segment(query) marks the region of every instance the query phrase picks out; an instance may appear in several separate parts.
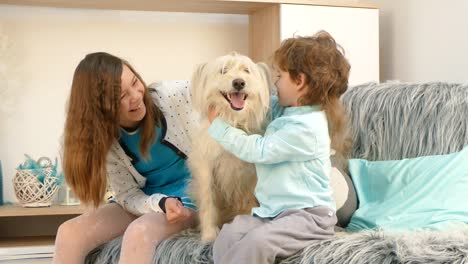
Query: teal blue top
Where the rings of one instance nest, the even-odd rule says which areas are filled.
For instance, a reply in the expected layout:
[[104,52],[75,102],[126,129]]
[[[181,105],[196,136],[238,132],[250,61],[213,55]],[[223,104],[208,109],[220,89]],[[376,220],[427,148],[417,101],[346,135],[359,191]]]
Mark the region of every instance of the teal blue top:
[[266,129],[265,135],[248,135],[242,130],[232,127],[217,117],[209,128],[208,133],[227,150],[242,160],[255,164],[258,179],[255,191],[255,195],[260,205],[252,210],[252,214],[261,217],[274,217],[288,209],[299,209],[318,206],[324,206],[336,211],[336,206],[332,196],[329,177],[331,168],[330,155],[330,142],[326,114],[317,106],[307,106],[282,108],[278,106],[278,101],[276,97],[272,99],[272,108],[273,120]]
[[142,190],[145,194],[150,195],[156,193],[160,193],[169,196],[176,196],[181,198],[185,206],[195,210],[193,202],[189,198],[186,192],[188,184],[188,180],[191,176],[189,171],[186,165],[186,161],[183,157],[178,155],[170,146],[162,143],[163,131],[160,127],[156,127],[157,139],[150,149],[148,160],[145,161],[139,150],[139,144],[141,135],[140,130],[133,132],[128,132],[122,129],[120,144],[121,144],[128,156],[132,157],[132,164],[139,173],[147,179],[145,185]]

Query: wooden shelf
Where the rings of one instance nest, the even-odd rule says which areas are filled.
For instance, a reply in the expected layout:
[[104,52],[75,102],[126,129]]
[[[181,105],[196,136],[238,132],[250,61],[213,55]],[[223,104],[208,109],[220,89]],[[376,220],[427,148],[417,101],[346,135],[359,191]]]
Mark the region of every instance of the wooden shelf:
[[108,9],[119,10],[165,11],[170,12],[190,12],[213,13],[236,14],[250,14],[262,9],[267,8],[273,5],[282,4],[297,4],[327,6],[347,7],[368,8],[377,8],[377,5],[371,3],[351,2],[344,2],[329,0],[261,0],[254,1],[250,0],[98,0],[77,0],[73,1],[67,0],[0,0],[0,4],[24,5],[33,6],[59,7],[68,8]]
[[43,246],[47,246],[54,245],[55,237],[56,236],[39,236],[35,237],[26,237],[4,238],[0,238],[0,248],[5,249],[5,248],[14,247],[22,247]]
[[28,216],[55,215],[77,215],[81,214],[86,211],[86,207],[82,205],[52,205],[51,207],[29,208],[25,208],[18,205],[5,205],[0,207],[0,217]]

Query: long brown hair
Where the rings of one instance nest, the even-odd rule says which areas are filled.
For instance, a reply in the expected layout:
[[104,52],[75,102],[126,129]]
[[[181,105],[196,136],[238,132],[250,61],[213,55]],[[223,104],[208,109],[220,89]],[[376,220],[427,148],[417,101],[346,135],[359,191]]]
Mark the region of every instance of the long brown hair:
[[282,42],[280,48],[276,50],[273,56],[274,64],[284,71],[288,72],[292,80],[298,81],[301,73],[305,75],[305,81],[308,85],[308,89],[305,94],[300,97],[298,101],[300,105],[321,105],[327,116],[329,126],[331,141],[331,146],[339,155],[346,156],[350,147],[350,140],[348,134],[348,128],[347,117],[343,106],[340,100],[340,96],[347,90],[350,65],[344,55],[343,49],[338,45],[330,34],[325,31],[320,31],[309,37],[296,37],[287,39]]
[[74,73],[70,96],[68,100],[66,121],[64,131],[63,169],[67,183],[84,204],[93,204],[96,208],[102,201],[106,192],[107,180],[106,157],[114,140],[120,136],[119,123],[119,116],[121,85],[121,79],[123,64],[127,66],[143,84],[145,88],[144,99],[147,110],[146,114],[140,124],[141,135],[140,150],[144,156],[148,155],[150,145],[156,140],[155,124],[160,121],[161,114],[159,110],[154,104],[144,82],[136,71],[126,61],[107,53],[99,52],[86,55],[78,65]]

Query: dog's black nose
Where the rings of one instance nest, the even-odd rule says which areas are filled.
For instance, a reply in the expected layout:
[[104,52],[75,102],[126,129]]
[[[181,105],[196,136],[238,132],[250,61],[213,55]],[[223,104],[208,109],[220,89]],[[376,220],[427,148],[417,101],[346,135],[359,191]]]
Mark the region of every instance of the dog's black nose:
[[239,78],[232,80],[232,85],[235,89],[239,91],[243,89],[245,86],[245,81],[243,79]]

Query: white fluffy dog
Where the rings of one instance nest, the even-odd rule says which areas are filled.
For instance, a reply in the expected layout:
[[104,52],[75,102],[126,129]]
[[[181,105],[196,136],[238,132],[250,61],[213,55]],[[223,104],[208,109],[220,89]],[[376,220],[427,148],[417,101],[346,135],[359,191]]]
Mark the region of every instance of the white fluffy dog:
[[210,124],[206,117],[209,106],[213,105],[219,112],[221,118],[233,126],[241,129],[249,133],[263,134],[270,98],[270,73],[268,67],[262,63],[256,64],[249,58],[236,53],[231,53],[199,66],[192,79],[192,101],[194,108],[202,115],[202,122],[199,130],[193,133],[193,149],[188,158],[188,162],[192,175],[191,194],[199,209],[199,213],[201,229],[201,240],[210,241],[215,239],[222,224],[230,221],[237,215],[250,213],[251,208],[258,204],[254,196],[254,189],[256,182],[256,175],[254,165],[242,161],[226,151],[207,134]]

